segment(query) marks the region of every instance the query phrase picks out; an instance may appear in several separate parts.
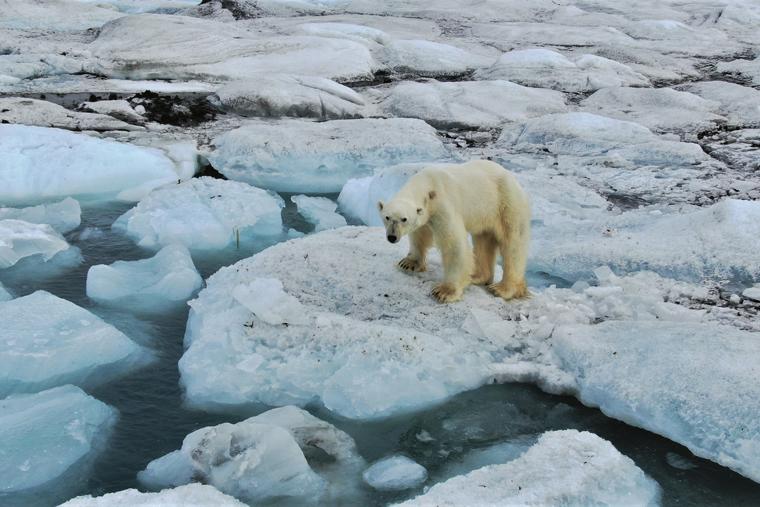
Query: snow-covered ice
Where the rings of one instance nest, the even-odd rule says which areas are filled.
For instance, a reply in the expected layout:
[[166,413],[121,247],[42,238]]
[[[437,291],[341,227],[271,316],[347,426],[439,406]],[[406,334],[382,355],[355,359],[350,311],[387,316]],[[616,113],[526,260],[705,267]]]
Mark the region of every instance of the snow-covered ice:
[[70,246],[60,233],[47,224],[37,224],[11,218],[7,219],[0,219],[0,269],[13,266],[23,259],[30,258],[47,262],[54,258],[58,253],[68,251]]
[[687,84],[678,88],[694,94],[708,100],[718,102],[720,105],[718,110],[722,115],[727,117],[730,124],[742,126],[760,126],[760,90],[732,83],[720,81],[705,81]]
[[51,127],[77,131],[82,130],[104,131],[115,130],[134,130],[142,128],[130,124],[109,115],[90,112],[71,111],[51,102],[27,98],[9,97],[11,98],[0,98],[0,122],[45,127]]
[[347,221],[339,214],[336,211],[338,204],[330,199],[323,197],[312,197],[304,195],[291,196],[291,201],[295,203],[298,211],[307,221],[315,226],[315,232],[345,226]]
[[124,490],[95,497],[90,495],[80,496],[63,503],[60,507],[207,507],[246,507],[246,505],[233,497],[222,493],[212,486],[193,483],[174,488],[166,489],[156,493],[144,493],[134,489]]
[[755,359],[760,353],[760,343],[756,334],[706,322],[662,321],[651,320],[637,322],[611,321],[592,326],[559,326],[552,335],[553,349],[565,370],[572,373],[576,379],[578,396],[585,404],[598,407],[606,414],[629,424],[647,429],[686,446],[695,454],[731,468],[756,481],[760,481],[760,422],[756,416],[760,411],[760,388],[756,380],[760,367]]
[[13,295],[1,284],[0,285],[0,302],[9,301],[7,300],[13,299]]
[[640,88],[619,87],[601,89],[580,103],[584,111],[638,123],[655,131],[666,132],[688,133],[696,140],[696,133],[712,129],[726,122],[726,117],[717,114],[720,104],[711,100],[706,100],[697,95],[668,88]]
[[19,220],[34,224],[48,224],[59,233],[64,234],[78,228],[81,222],[81,208],[77,200],[67,197],[61,201],[29,207],[19,208],[0,207],[0,220],[11,219]]
[[527,86],[549,88],[566,92],[589,92],[608,87],[631,86],[646,86],[650,84],[648,79],[624,64],[599,56],[588,54],[579,55],[572,60],[558,52],[549,49],[537,48],[510,51],[502,55],[493,66],[476,72],[475,77],[479,79],[512,81]]
[[752,60],[738,59],[732,61],[718,62],[716,67],[717,71],[723,73],[740,77],[755,85],[760,85],[760,57],[759,57]]
[[507,81],[484,81],[439,82],[435,81],[420,82],[406,81],[392,87],[380,106],[385,113],[393,116],[419,118],[439,128],[491,128],[498,127],[507,122],[525,120],[529,118],[546,114],[564,112],[568,109],[562,94],[555,91],[526,87]]
[[[294,501],[340,503],[350,502],[351,496],[358,494],[357,487],[364,462],[358,454],[353,439],[344,432],[298,408],[289,406],[275,409],[235,424],[226,423],[211,427],[202,428],[186,436],[180,449],[153,461],[139,475],[140,482],[153,489],[175,486],[198,480],[211,485],[223,492],[250,503],[263,503],[277,499],[288,498]],[[327,459],[320,459],[314,449],[324,454]]]
[[397,491],[415,488],[424,483],[427,478],[427,471],[424,467],[407,457],[402,455],[394,455],[382,459],[372,464],[363,474],[363,479],[368,485],[377,490],[384,491]]
[[493,63],[493,58],[484,57],[454,46],[438,42],[423,40],[394,40],[384,45],[383,63],[396,73],[430,77],[452,77],[464,75],[478,68],[487,66]]
[[167,303],[175,303],[187,301],[202,285],[202,279],[195,267],[187,247],[177,244],[173,244],[163,248],[152,258],[134,261],[118,261],[110,265],[93,265],[87,273],[86,294],[95,301],[120,305],[135,306],[142,309],[151,310],[159,309]]
[[284,205],[281,198],[266,191],[244,183],[205,177],[191,179],[176,185],[170,185],[153,191],[133,208],[117,219],[113,225],[114,229],[127,235],[142,247],[156,250],[173,243],[183,244],[192,251],[203,251],[220,250],[240,243],[245,244],[261,236],[274,236],[282,231],[281,210]]
[[746,298],[751,299],[755,301],[760,301],[760,284],[756,284],[755,286],[742,290],[742,296]]
[[0,473],[4,477],[0,489],[0,503],[14,507],[28,505],[53,505],[81,491],[86,485],[93,462],[105,445],[117,418],[116,410],[88,395],[75,386],[65,385],[34,394],[15,395],[0,400]]
[[123,99],[119,100],[106,100],[91,102],[83,102],[78,109],[107,115],[125,122],[141,124],[145,122],[145,118],[134,110],[128,101]]
[[0,12],[4,13],[0,20],[0,28],[8,28],[16,30],[44,30],[72,31],[98,27],[107,22],[122,15],[118,11],[96,5],[89,5],[82,2],[63,0],[47,0],[43,2],[20,2],[13,0],[0,0]]
[[240,81],[227,84],[219,88],[210,98],[211,102],[223,110],[245,116],[274,117],[306,117],[322,119],[333,119],[356,118],[363,116],[364,99],[352,89],[325,78],[284,74],[261,76],[252,81]]
[[146,364],[150,359],[150,353],[115,328],[88,311],[70,302],[40,290],[26,296],[0,303],[0,320],[3,324],[0,334],[0,341],[3,345],[0,357],[0,397],[13,393],[36,391],[70,383],[85,387],[95,387]]
[[538,442],[519,458],[505,464],[487,466],[435,485],[422,495],[398,505],[413,506],[504,505],[630,505],[653,506],[659,504],[660,489],[657,483],[636,466],[632,460],[619,452],[612,444],[592,433],[573,430],[546,432],[539,438]]
[[358,119],[317,122],[298,120],[283,120],[275,122],[254,121],[216,137],[213,142],[215,150],[206,155],[213,167],[230,179],[242,181],[275,191],[321,193],[338,192],[348,179],[370,174],[373,169],[396,163],[445,159],[450,155],[432,128],[420,119]]
[[4,154],[0,162],[0,178],[4,183],[0,188],[0,201],[7,205],[32,203],[70,196],[80,196],[90,198],[114,198],[129,201],[136,201],[152,189],[178,179],[173,162],[160,151],[52,128],[2,124],[0,128],[0,151]]

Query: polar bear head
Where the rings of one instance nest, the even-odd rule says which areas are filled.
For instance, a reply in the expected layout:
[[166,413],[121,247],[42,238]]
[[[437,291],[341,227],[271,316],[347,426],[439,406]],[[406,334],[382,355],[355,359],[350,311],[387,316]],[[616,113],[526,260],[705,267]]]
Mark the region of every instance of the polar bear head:
[[420,203],[407,198],[395,198],[386,204],[382,201],[378,202],[377,206],[386,229],[386,236],[389,242],[394,243],[398,242],[403,236],[412,232],[418,228],[426,224],[429,218],[429,214],[428,205],[429,201],[435,197],[435,192],[431,191]]

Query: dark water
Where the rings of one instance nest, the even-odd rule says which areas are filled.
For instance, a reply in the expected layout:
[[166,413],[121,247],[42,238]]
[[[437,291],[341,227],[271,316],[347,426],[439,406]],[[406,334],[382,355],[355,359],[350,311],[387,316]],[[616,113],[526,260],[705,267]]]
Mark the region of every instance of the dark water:
[[[404,453],[427,467],[432,480],[439,480],[491,461],[482,451],[496,445],[512,443],[519,449],[527,447],[543,431],[572,428],[591,431],[610,441],[662,486],[664,505],[760,505],[760,486],[718,465],[692,456],[687,449],[648,432],[631,427],[606,417],[600,411],[585,407],[572,398],[548,395],[529,385],[507,384],[487,386],[457,396],[440,406],[414,414],[378,422],[362,423],[340,419],[317,407],[312,412],[349,433],[356,441],[361,454],[369,462],[393,453]],[[150,461],[180,447],[184,436],[201,427],[240,420],[240,416],[211,414],[183,409],[177,363],[182,354],[187,307],[180,307],[155,316],[140,316],[95,305],[85,295],[86,273],[90,265],[150,257],[153,253],[138,248],[129,240],[110,231],[111,224],[129,205],[112,205],[84,209],[82,227],[67,235],[68,241],[81,249],[85,263],[60,275],[34,282],[18,277],[5,278],[6,286],[19,296],[43,289],[91,310],[139,342],[155,350],[158,360],[149,367],[90,392],[95,397],[117,408],[121,415],[106,451],[97,459],[86,493],[97,495],[127,488],[140,488],[135,477]],[[239,250],[230,250],[215,258],[195,259],[204,279],[221,267],[269,246],[264,243]],[[287,206],[282,213],[287,226],[306,233],[311,229],[296,212],[288,196],[284,195]],[[413,491],[400,494],[369,493],[373,504],[378,505],[407,498],[420,492]],[[668,464],[668,453],[687,459],[693,469],[683,470]],[[82,241],[79,234],[87,228],[94,228],[96,235]],[[562,282],[534,276],[534,284]],[[421,441],[417,435],[429,435],[433,440]]]

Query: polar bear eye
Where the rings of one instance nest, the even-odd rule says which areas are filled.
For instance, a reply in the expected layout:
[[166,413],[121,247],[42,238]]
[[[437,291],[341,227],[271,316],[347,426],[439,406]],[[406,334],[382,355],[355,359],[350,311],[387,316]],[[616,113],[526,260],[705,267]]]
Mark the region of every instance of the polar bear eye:
[[406,222],[407,220],[407,219],[405,216],[403,219],[402,217],[402,222]]
[[385,216],[386,221],[387,220],[390,220],[390,217],[389,216]]

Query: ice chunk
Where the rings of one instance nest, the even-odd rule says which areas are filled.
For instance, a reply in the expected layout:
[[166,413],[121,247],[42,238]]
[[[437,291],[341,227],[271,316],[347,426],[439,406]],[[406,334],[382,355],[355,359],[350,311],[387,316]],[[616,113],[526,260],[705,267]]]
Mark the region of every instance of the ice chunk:
[[98,61],[87,68],[90,72],[111,77],[134,79],[195,79],[216,81],[233,80],[257,80],[260,76],[276,73],[289,73],[329,78],[338,81],[370,80],[377,65],[366,46],[350,40],[307,36],[264,36],[233,24],[181,16],[146,14],[137,16],[125,16],[108,23],[102,27],[96,40],[90,44],[90,49]]
[[23,208],[8,208],[0,207],[0,220],[11,219],[19,220],[34,224],[48,224],[59,233],[64,234],[78,228],[81,222],[81,208],[77,200],[68,197],[62,200],[63,201]]
[[395,40],[385,44],[383,62],[396,73],[430,77],[450,77],[464,75],[478,68],[490,65],[494,59],[472,53],[457,47],[442,43],[424,40]]
[[[6,54],[0,55],[0,78],[4,78],[12,83],[14,79],[21,80],[26,80],[65,74],[74,74],[82,71],[82,61],[62,55],[40,53],[40,47],[35,53],[19,54]],[[16,104],[25,99],[17,98],[6,98],[0,100],[5,106]],[[27,105],[39,103],[44,101],[30,100]],[[51,112],[59,110],[51,107]],[[4,113],[1,118],[7,119]]]
[[2,346],[0,353],[0,397],[12,393],[35,391],[69,383],[85,387],[94,387],[142,366],[149,360],[150,356],[147,350],[139,346],[115,328],[81,307],[42,290],[29,295],[0,303],[0,321],[4,323],[0,331],[0,342]]
[[564,112],[568,110],[561,92],[524,87],[507,81],[498,81],[422,82],[403,82],[393,87],[381,105],[384,112],[394,116],[420,118],[439,128],[458,128],[497,127],[508,121],[518,121],[545,114]]
[[663,132],[686,132],[691,133],[709,130],[726,121],[725,117],[716,114],[720,103],[704,99],[691,93],[678,91],[668,88],[627,88],[620,87],[601,89],[580,103],[585,111],[641,124],[653,130]]
[[728,118],[730,123],[736,125],[749,125],[753,126],[760,125],[760,91],[733,83],[721,81],[705,81],[688,84],[679,88],[699,96],[707,100],[714,101],[720,103],[719,112]]
[[141,124],[145,122],[145,118],[134,110],[128,101],[123,100],[105,100],[93,102],[83,102],[79,107],[80,109],[110,116],[123,121],[131,123]]
[[4,477],[0,489],[0,504],[11,506],[38,505],[53,505],[81,491],[86,485],[93,462],[104,446],[117,419],[117,412],[109,406],[89,396],[76,387],[68,385],[33,394],[17,395],[0,400],[0,447],[2,454],[0,461],[0,473]]
[[215,150],[207,155],[213,167],[229,178],[278,191],[320,193],[338,192],[349,178],[369,175],[375,168],[397,163],[445,159],[449,154],[431,126],[417,119],[354,119],[322,122],[287,120],[275,122],[251,122],[214,139]]
[[504,53],[493,66],[477,71],[474,77],[478,79],[514,81],[523,85],[554,89],[569,92],[590,92],[606,87],[633,86],[649,86],[649,80],[626,65],[603,57],[589,54],[580,55],[572,60],[555,51],[544,48],[515,50]]
[[141,128],[104,114],[86,112],[72,111],[50,102],[34,99],[9,97],[11,98],[0,98],[0,123],[11,123],[35,126],[60,128],[70,130],[93,130],[97,131],[120,130],[135,130]]
[[717,72],[728,74],[742,78],[749,81],[755,85],[760,85],[760,57],[751,60],[743,59],[738,59],[731,61],[718,62],[716,68]]
[[[213,92],[219,85],[195,80],[185,81],[163,81],[111,79],[81,74],[65,74],[12,82],[4,82],[0,74],[0,93],[11,94],[50,93],[59,94],[89,94],[96,93],[106,96],[112,93],[126,94],[131,93],[140,93],[147,90],[157,93],[173,94],[184,93],[196,93],[201,94]],[[75,105],[74,96],[66,99],[73,101],[70,104]]]
[[633,463],[631,459],[623,455],[607,441],[592,433],[573,430],[546,432],[540,437],[538,442],[520,457],[505,464],[487,466],[435,485],[424,494],[401,504],[406,506],[423,505],[451,506],[466,505],[628,505],[654,506],[659,504],[660,486]]
[[0,219],[0,269],[13,266],[23,259],[32,256],[35,260],[40,259],[45,262],[49,261],[59,253],[69,250],[69,245],[63,237],[51,227],[45,224],[36,224],[14,219]]
[[754,287],[748,288],[743,290],[742,295],[744,297],[756,301],[760,301],[760,284],[756,284]]
[[170,489],[166,489],[157,493],[144,493],[134,489],[123,490],[97,497],[89,496],[79,496],[64,503],[59,507],[169,507],[173,506],[198,507],[208,506],[221,507],[246,507],[246,505],[233,497],[223,494],[213,487],[194,483]]
[[0,178],[3,182],[0,192],[0,202],[7,204],[23,204],[70,196],[102,197],[126,200],[137,200],[155,187],[177,180],[174,164],[158,150],[121,143],[57,129],[17,125],[0,125],[0,151],[4,154],[0,162]]
[[257,278],[248,284],[240,284],[233,289],[232,294],[235,300],[253,313],[264,322],[271,325],[307,324],[309,320],[304,307],[296,298],[284,292],[281,281],[271,278]]
[[310,223],[315,226],[315,232],[323,230],[345,226],[347,221],[340,215],[336,211],[338,204],[330,199],[323,197],[311,197],[304,195],[291,196],[291,201],[297,205],[298,212]]
[[122,305],[126,304],[147,310],[157,310],[167,303],[186,302],[202,284],[202,279],[195,267],[186,247],[177,244],[164,247],[152,258],[134,261],[118,261],[110,265],[93,265],[87,273],[86,291],[88,296],[96,301]]
[[397,455],[381,459],[368,468],[363,474],[364,481],[374,489],[382,491],[395,491],[415,488],[424,483],[427,478],[427,470],[416,462],[402,455]]
[[261,76],[253,81],[241,81],[228,84],[220,88],[210,97],[210,101],[225,111],[247,116],[270,117],[309,117],[323,119],[357,118],[363,116],[361,111],[364,101],[360,95],[351,89],[326,78],[285,74],[276,74],[268,76]]
[[240,242],[246,243],[258,236],[272,236],[280,233],[282,228],[281,209],[284,205],[279,197],[245,183],[202,177],[194,178],[177,185],[170,185],[153,191],[133,208],[117,219],[113,225],[114,229],[124,233],[143,247],[157,249],[175,243],[182,244],[194,251],[220,250]]
[[553,333],[553,348],[563,368],[576,377],[578,397],[587,405],[599,407],[607,415],[659,434],[686,446],[696,455],[712,460],[760,482],[760,422],[757,417],[760,410],[760,387],[757,382],[758,367],[756,359],[760,351],[757,334],[711,323],[674,321],[622,322],[611,321],[591,326],[560,326]]
[[326,37],[344,38],[362,42],[366,44],[378,43],[382,45],[391,42],[391,38],[385,31],[370,27],[351,23],[337,22],[313,22],[311,23],[303,23],[298,26],[299,30],[305,34]]
[[569,280],[587,278],[596,266],[607,265],[619,271],[651,270],[670,277],[699,281],[705,278],[730,278],[742,281],[760,280],[760,265],[757,258],[757,239],[760,234],[760,202],[727,199],[709,207],[696,209],[687,213],[654,215],[644,212],[631,212],[573,232],[564,241],[556,237],[537,237],[532,246],[531,269],[538,269]]
[[60,0],[50,0],[43,2],[19,2],[12,0],[0,0],[0,11],[4,14],[0,20],[0,28],[8,28],[18,30],[37,30],[43,32],[48,30],[67,31],[81,31],[91,28],[96,28],[109,21],[122,15],[117,11],[99,6]]
[[1,284],[0,285],[0,302],[7,301],[13,299],[13,295]]
[[355,486],[364,463],[357,453],[354,442],[346,433],[296,407],[281,407],[235,424],[227,423],[212,427],[202,428],[186,436],[181,449],[151,462],[139,476],[140,481],[149,487],[156,488],[171,486],[190,480],[200,480],[247,502],[261,503],[284,498],[302,502],[319,500],[329,503],[345,503],[358,492]]
[[621,46],[625,47],[635,46],[635,39],[613,27],[593,24],[589,26],[572,26],[558,23],[538,22],[505,22],[499,23],[477,22],[470,25],[471,35],[484,43],[490,44],[503,51],[511,51],[517,47],[524,48],[545,46],[564,47],[590,47],[601,45],[616,47]]

